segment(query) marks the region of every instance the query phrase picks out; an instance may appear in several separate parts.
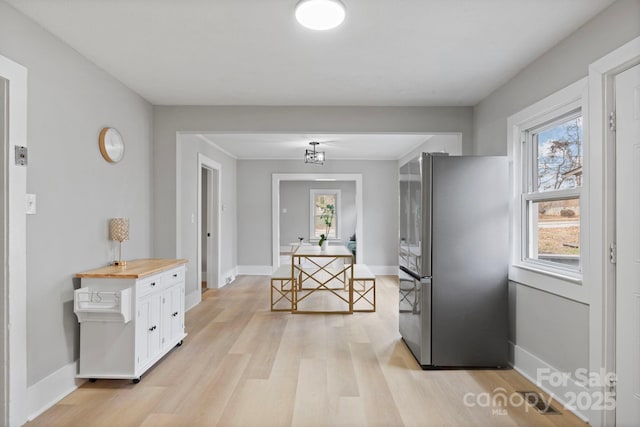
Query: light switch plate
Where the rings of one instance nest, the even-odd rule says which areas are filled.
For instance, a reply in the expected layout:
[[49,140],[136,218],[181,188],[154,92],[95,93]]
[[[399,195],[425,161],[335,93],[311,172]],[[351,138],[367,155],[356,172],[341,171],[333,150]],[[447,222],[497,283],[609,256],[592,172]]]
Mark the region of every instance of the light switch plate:
[[26,202],[26,214],[31,215],[36,214],[36,195],[34,194],[26,194],[25,198]]

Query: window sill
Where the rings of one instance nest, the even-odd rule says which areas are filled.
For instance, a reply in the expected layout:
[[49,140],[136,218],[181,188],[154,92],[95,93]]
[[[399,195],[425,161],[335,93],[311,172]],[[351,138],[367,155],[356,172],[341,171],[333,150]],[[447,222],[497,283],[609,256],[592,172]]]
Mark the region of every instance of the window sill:
[[582,303],[588,304],[589,298],[588,292],[583,285],[583,281],[582,277],[573,277],[562,272],[551,271],[546,269],[538,268],[534,265],[522,264],[511,264],[509,270],[509,280],[533,288]]
[[573,272],[568,270],[564,270],[560,268],[554,268],[546,265],[544,266],[539,266],[534,263],[520,263],[512,265],[517,268],[523,269],[539,274],[552,277],[575,284],[580,285],[582,284],[582,275],[580,272],[576,271]]

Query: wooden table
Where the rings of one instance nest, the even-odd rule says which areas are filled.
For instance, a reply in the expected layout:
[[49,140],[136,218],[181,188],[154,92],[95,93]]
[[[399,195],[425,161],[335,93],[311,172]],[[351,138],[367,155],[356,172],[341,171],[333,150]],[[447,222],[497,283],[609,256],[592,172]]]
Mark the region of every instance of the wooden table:
[[[296,280],[296,286],[293,286],[292,297],[292,313],[353,314],[353,288],[351,282],[348,278],[353,276],[353,256],[350,250],[343,246],[330,246],[325,250],[321,250],[319,246],[298,246],[292,255],[292,275]],[[324,292],[333,294],[339,300],[343,301],[347,306],[346,310],[331,311],[325,310],[298,309],[298,304],[317,292]],[[346,291],[348,296],[341,295]],[[331,286],[336,284],[340,286]]]

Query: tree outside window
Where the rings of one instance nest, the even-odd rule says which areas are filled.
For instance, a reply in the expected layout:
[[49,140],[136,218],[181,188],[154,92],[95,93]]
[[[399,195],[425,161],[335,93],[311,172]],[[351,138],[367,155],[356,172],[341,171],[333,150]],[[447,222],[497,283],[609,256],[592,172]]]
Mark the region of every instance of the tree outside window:
[[583,157],[582,118],[580,111],[575,111],[552,121],[527,130],[524,143],[527,147],[526,163],[528,167],[522,168],[526,175],[523,180],[526,187],[522,197],[527,226],[523,241],[526,245],[526,259],[559,265],[565,268],[578,270],[580,266],[580,201],[582,182]]
[[338,219],[339,221],[338,209],[340,201],[340,190],[319,190],[311,189],[311,226],[310,237],[312,240],[321,239],[323,234],[325,239],[338,239]]

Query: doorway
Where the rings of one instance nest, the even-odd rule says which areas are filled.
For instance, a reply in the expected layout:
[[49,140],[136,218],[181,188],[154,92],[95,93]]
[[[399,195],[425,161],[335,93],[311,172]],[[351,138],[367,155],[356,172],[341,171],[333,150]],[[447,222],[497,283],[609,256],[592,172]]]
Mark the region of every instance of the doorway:
[[640,369],[637,365],[640,349],[640,230],[637,219],[640,214],[640,193],[637,188],[640,177],[640,79],[640,37],[637,37],[589,65],[590,167],[591,194],[590,201],[593,224],[602,224],[602,235],[596,226],[594,230],[594,244],[590,246],[589,265],[592,278],[588,284],[592,291],[593,310],[590,322],[590,369],[592,373],[603,369],[608,374],[598,383],[598,391],[606,392],[605,399],[616,406],[611,410],[611,404],[599,410],[601,418],[596,421],[604,425],[635,425],[640,417]]
[[[4,326],[6,322],[7,311],[5,305],[7,290],[4,284],[7,283],[6,278],[6,250],[5,215],[6,207],[5,155],[7,140],[7,101],[8,83],[6,79],[0,77],[0,148],[0,184],[2,191],[2,197],[0,200],[0,225],[0,239],[3,243],[0,247],[0,275],[3,285],[3,302],[0,306],[0,315],[2,320],[1,324]],[[0,423],[6,425],[8,412],[6,390],[7,378],[6,365],[7,335],[4,333],[5,329],[3,326],[0,342],[0,382],[3,385],[0,388]]]
[[0,423],[4,425],[23,425],[26,421],[27,401],[26,296],[26,227],[25,204],[27,167],[14,165],[14,146],[27,146],[27,69],[0,54],[0,79],[4,88],[2,97],[3,109],[2,117],[3,137],[0,142],[3,183],[2,200],[2,221],[1,225],[3,236],[3,276],[0,327],[4,350],[2,358],[3,418]]
[[640,216],[640,192],[638,188],[640,181],[640,64],[635,66],[615,76],[614,88],[615,94],[615,138],[616,142],[615,165],[616,200],[615,205],[615,245],[612,249],[615,266],[615,369],[617,378],[616,391],[616,425],[635,425],[640,419],[640,355],[640,225],[637,220]]
[[220,214],[221,207],[220,198],[221,193],[220,180],[220,164],[199,153],[198,158],[198,252],[197,258],[198,272],[198,283],[203,294],[207,289],[218,288],[220,284]]
[[275,271],[280,265],[280,246],[290,242],[280,242],[280,192],[281,182],[286,181],[355,181],[355,208],[356,214],[355,218],[356,252],[356,263],[362,263],[364,258],[364,236],[362,223],[363,213],[363,178],[361,174],[314,174],[293,173],[289,174],[272,174],[272,267]]

